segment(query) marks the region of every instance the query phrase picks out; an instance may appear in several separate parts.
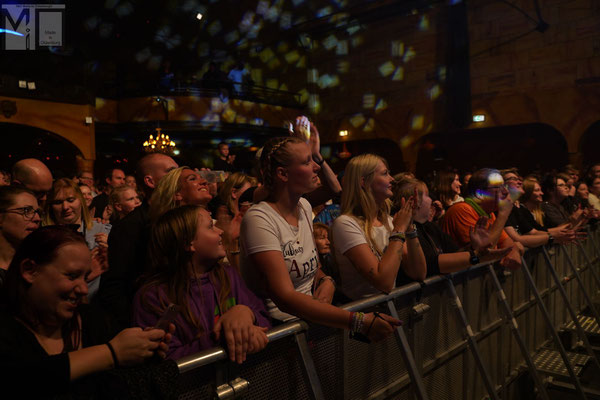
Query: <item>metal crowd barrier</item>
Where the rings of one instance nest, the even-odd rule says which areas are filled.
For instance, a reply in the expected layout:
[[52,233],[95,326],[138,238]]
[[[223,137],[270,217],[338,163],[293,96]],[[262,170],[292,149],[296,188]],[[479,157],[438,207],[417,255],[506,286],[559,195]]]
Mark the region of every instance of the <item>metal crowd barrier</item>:
[[224,348],[214,348],[178,360],[180,399],[238,398],[251,399],[478,399],[549,398],[548,387],[550,382],[570,391],[579,399],[598,394],[581,383],[582,370],[593,363],[600,372],[600,365],[586,334],[595,329],[599,334],[598,324],[589,318],[598,316],[594,298],[600,288],[600,231],[588,231],[588,238],[581,243],[528,251],[523,258],[523,268],[510,272],[490,264],[481,264],[453,274],[428,278],[423,283],[413,283],[395,289],[388,295],[379,295],[344,305],[347,310],[383,311],[404,321],[394,336],[379,343],[367,344],[349,339],[345,331],[294,321],[268,331],[270,343],[263,351],[250,356],[242,366],[229,362]]

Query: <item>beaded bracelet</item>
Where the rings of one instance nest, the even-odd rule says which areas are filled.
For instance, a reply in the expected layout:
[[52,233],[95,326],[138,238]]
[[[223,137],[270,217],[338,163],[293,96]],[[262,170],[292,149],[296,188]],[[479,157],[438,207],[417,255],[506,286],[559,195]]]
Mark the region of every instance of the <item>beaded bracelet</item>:
[[399,231],[397,232],[392,232],[389,237],[389,241],[399,241],[406,242],[406,236],[404,232]]

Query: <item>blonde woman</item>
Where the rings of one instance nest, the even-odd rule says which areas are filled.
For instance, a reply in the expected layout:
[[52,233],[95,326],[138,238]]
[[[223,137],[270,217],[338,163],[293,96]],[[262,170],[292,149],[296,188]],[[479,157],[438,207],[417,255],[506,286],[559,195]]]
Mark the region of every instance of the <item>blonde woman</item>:
[[317,251],[312,234],[311,207],[308,201],[301,197],[317,188],[319,165],[324,161],[321,155],[318,134],[310,137],[309,146],[301,139],[294,137],[273,138],[264,145],[261,157],[261,169],[265,186],[268,192],[268,198],[249,209],[244,216],[241,229],[242,270],[249,285],[260,296],[264,298],[271,317],[282,322],[297,317],[332,327],[346,329],[363,334],[372,340],[380,340],[392,334],[399,321],[387,315],[371,313],[350,312],[330,305],[336,287],[333,278],[325,275],[320,268]]
[[88,279],[89,293],[88,297],[92,298],[98,290],[100,282],[100,275],[108,269],[108,260],[107,256],[108,248],[108,235],[111,229],[111,225],[94,221],[79,187],[71,180],[64,177],[54,182],[53,186],[45,205],[44,225],[62,225],[71,226],[84,235],[88,247],[92,252],[92,271]]
[[424,280],[427,270],[426,263],[412,219],[414,198],[402,202],[400,209],[393,218],[390,214],[393,180],[384,158],[371,154],[364,154],[351,159],[346,168],[343,183],[341,211],[342,215],[335,220],[332,227],[335,259],[340,272],[343,293],[352,299],[356,299],[383,292],[388,293],[394,288],[400,267],[408,277],[415,280]]
[[187,166],[183,166],[172,170],[162,178],[153,193],[150,199],[150,210],[149,212],[151,220],[155,220],[167,211],[183,205],[194,205],[206,207],[212,198],[209,192],[207,181],[196,172]]

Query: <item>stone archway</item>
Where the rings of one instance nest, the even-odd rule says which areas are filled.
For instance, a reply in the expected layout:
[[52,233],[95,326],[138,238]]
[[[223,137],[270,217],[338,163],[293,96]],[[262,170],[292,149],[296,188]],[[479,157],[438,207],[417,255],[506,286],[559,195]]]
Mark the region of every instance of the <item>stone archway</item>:
[[0,123],[13,124],[35,128],[50,132],[63,138],[78,149],[82,157],[81,167],[87,170],[92,168],[95,157],[95,130],[94,123],[86,123],[86,117],[94,117],[94,107],[90,105],[72,104],[18,98],[0,97],[1,110],[0,115]]

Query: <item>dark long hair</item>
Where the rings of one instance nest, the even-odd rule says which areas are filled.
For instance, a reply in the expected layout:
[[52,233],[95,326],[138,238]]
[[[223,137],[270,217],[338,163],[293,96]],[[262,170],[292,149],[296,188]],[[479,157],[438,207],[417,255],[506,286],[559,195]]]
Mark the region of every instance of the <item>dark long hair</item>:
[[[31,285],[21,276],[21,263],[28,259],[34,262],[38,268],[42,268],[56,259],[58,250],[66,245],[78,243],[87,247],[85,240],[80,234],[65,226],[52,225],[40,228],[26,237],[17,249],[8,269],[4,285],[1,292],[1,303],[6,312],[23,321],[33,328],[41,323],[36,317],[36,311],[29,309],[26,299],[27,293]],[[81,340],[81,328],[77,311],[70,320],[63,324],[62,334],[65,345],[65,351],[70,351],[78,348]]]
[[[141,305],[146,311],[159,315],[165,311],[170,303],[176,304],[185,321],[196,328],[199,336],[205,333],[206,329],[197,316],[193,314],[189,302],[191,282],[189,271],[192,255],[188,248],[196,235],[198,215],[202,207],[190,205],[186,205],[168,211],[158,218],[152,228],[149,246],[149,272],[142,280],[144,284],[141,289]],[[227,272],[218,262],[209,274],[209,278],[213,284],[217,282],[221,285],[218,295],[219,308],[224,312],[228,309],[227,301],[231,291],[231,285]],[[145,301],[147,290],[158,287],[163,287],[167,298],[160,298],[160,304],[158,309]]]

